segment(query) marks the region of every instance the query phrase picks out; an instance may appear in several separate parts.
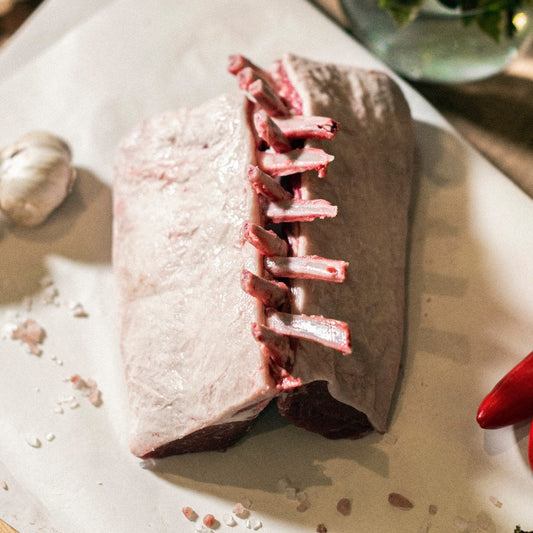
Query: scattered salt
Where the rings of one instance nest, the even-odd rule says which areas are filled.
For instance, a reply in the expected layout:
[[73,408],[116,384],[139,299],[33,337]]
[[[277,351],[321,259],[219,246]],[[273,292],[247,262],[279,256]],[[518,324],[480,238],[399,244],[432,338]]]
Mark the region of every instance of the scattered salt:
[[64,413],[64,409],[60,406],[56,406],[58,407],[55,407],[54,412],[58,414],[62,414]]
[[216,521],[214,515],[210,514],[208,514],[204,516],[202,521],[205,526],[209,528],[213,527]]
[[79,374],[75,374],[69,379],[72,383],[73,388],[81,391],[84,396],[88,397],[90,403],[97,407],[101,405],[102,401],[101,396],[101,391],[98,389],[96,381],[94,379],[90,378],[86,380],[82,379]]
[[307,500],[305,501],[300,502],[296,508],[297,511],[300,512],[304,512],[308,510],[310,506],[310,504]]
[[36,436],[32,435],[27,435],[25,438],[27,444],[32,447],[35,448],[40,448],[41,446],[41,441]]
[[46,438],[46,440],[50,442],[54,440],[55,438],[55,434],[53,433],[48,433],[45,438]]
[[237,523],[234,518],[232,514],[226,513],[222,516],[222,520],[225,525],[230,527],[234,527]]
[[196,521],[198,517],[197,513],[189,506],[187,506],[182,508],[182,512],[186,518],[190,521]]
[[494,496],[490,496],[489,499],[490,501],[495,507],[500,508],[503,506],[502,502],[500,501],[495,497]]
[[6,491],[10,489],[9,488],[7,483],[4,479],[1,484],[2,489]]
[[252,529],[256,531],[262,528],[262,524],[261,520],[257,519],[255,519],[251,521],[251,525]]
[[77,302],[72,302],[68,305],[72,313],[72,316],[79,318],[85,318],[89,316],[88,314],[81,303]]
[[337,503],[336,508],[339,513],[345,516],[346,516],[350,515],[351,511],[351,501],[347,498],[341,498]]
[[239,502],[234,505],[233,509],[233,513],[238,517],[242,519],[246,519],[249,515],[249,511],[245,508],[243,504]]
[[23,323],[19,325],[12,331],[11,338],[15,340],[20,340],[26,350],[33,355],[42,355],[42,350],[40,346],[43,342],[45,337],[45,331],[33,318],[27,318]]
[[393,492],[388,495],[388,501],[392,506],[406,510],[411,509],[415,506],[409,499],[402,495],[398,493]]

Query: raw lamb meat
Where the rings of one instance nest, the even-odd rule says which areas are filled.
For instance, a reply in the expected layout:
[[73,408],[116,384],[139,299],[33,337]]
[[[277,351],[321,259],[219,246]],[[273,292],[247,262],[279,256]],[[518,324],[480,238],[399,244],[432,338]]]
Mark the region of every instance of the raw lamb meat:
[[290,81],[291,90],[299,96],[298,104],[304,115],[322,115],[340,118],[340,130],[332,141],[313,142],[313,146],[323,147],[336,158],[329,167],[327,179],[318,180],[310,173],[302,173],[298,194],[304,200],[324,198],[337,205],[338,215],[317,223],[292,225],[292,246],[294,255],[320,254],[329,257],[342,257],[349,265],[346,281],[341,285],[320,283],[305,279],[295,279],[292,284],[292,313],[332,315],[349,324],[354,349],[351,356],[341,357],[330,348],[303,339],[297,345],[292,373],[304,383],[300,388],[282,392],[278,402],[280,412],[296,424],[331,438],[359,436],[372,427],[385,432],[392,397],[396,383],[403,345],[408,216],[413,168],[414,140],[411,116],[405,100],[396,84],[383,73],[314,62],[288,55],[277,66],[279,78]]
[[[115,170],[114,266],[117,278],[121,349],[126,374],[132,423],[131,450],[140,457],[157,457],[171,454],[225,448],[243,436],[261,410],[276,396],[281,414],[298,425],[334,438],[359,436],[372,427],[384,431],[402,350],[407,222],[413,148],[412,127],[408,108],[397,86],[384,74],[318,63],[287,55],[265,72],[241,56],[232,56],[229,67],[245,94],[224,95],[196,108],[168,112],[143,122],[121,144]],[[335,117],[342,119],[339,132]]]

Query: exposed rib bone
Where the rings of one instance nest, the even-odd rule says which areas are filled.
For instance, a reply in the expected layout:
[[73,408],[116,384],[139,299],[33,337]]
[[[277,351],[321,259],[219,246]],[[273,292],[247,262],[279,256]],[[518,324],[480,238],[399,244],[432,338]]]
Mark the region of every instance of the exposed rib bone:
[[301,338],[313,341],[335,349],[345,354],[350,354],[352,351],[349,326],[344,322],[319,316],[297,315],[279,312],[272,310],[267,310],[267,326],[279,334]]
[[283,188],[280,184],[271,177],[256,166],[250,166],[248,172],[248,178],[253,188],[257,194],[261,194],[273,201],[288,200],[292,198],[291,193]]
[[273,152],[259,152],[258,157],[259,167],[264,171],[273,177],[285,176],[310,170],[318,170],[318,177],[325,177],[327,172],[327,166],[335,157],[318,148],[303,148],[280,154]]
[[284,118],[281,117],[272,119],[275,123],[288,139],[332,139],[338,131],[338,123],[331,118],[318,116],[311,116],[295,115]]
[[275,231],[268,230],[256,224],[247,221],[243,226],[243,231],[245,239],[256,248],[262,255],[269,256],[286,256],[288,252],[288,243],[276,235]]
[[267,280],[258,276],[247,270],[243,270],[241,274],[241,288],[247,293],[261,301],[267,307],[279,308],[289,301],[289,291],[287,286],[281,282],[273,280]]
[[304,222],[311,221],[317,218],[323,219],[337,216],[337,206],[332,205],[328,201],[320,199],[312,200],[304,200],[292,199],[290,200],[275,202],[270,202],[266,204],[265,215],[275,223],[288,222]]
[[345,280],[348,263],[344,261],[325,258],[317,256],[306,256],[284,257],[274,256],[264,258],[264,266],[274,277],[290,278],[311,279],[341,283]]
[[286,115],[290,112],[285,105],[264,79],[258,78],[248,86],[248,92],[263,109],[271,116],[282,115]]
[[292,147],[290,141],[276,124],[267,114],[264,110],[261,109],[254,114],[254,125],[258,136],[262,139],[277,152],[285,152],[290,151]]
[[236,75],[241,71],[246,68],[250,68],[257,76],[261,77],[266,80],[270,83],[273,83],[270,73],[264,70],[242,55],[235,54],[229,56],[227,69],[231,74]]
[[288,336],[279,334],[264,325],[253,323],[252,326],[252,334],[257,341],[268,348],[271,357],[282,367],[290,370],[292,366],[294,357],[294,352],[290,345],[290,341]]

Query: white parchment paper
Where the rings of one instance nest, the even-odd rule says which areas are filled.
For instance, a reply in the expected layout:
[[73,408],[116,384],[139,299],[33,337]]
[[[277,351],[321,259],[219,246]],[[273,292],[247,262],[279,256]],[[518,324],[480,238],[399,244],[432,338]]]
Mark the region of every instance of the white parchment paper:
[[[383,68],[373,57],[305,0],[263,2],[228,0],[114,0],[94,2],[49,0],[0,57],[0,145],[31,129],[49,129],[70,142],[80,177],[72,194],[42,227],[26,231],[0,221],[0,464],[9,490],[0,489],[0,517],[21,531],[100,532],[194,531],[195,525],[184,518],[180,509],[188,504],[201,516],[212,512],[220,521],[219,531],[246,531],[243,519],[231,530],[221,519],[239,501],[252,501],[251,519],[261,521],[264,532],[305,532],[324,522],[330,532],[361,531],[511,531],[516,524],[533,529],[533,485],[526,457],[527,425],[484,433],[475,423],[476,406],[496,381],[533,347],[533,252],[533,204],[512,183],[476,154],[418,94],[403,84],[417,124],[418,164],[410,258],[409,303],[405,359],[388,433],[353,441],[329,441],[286,424],[268,409],[245,440],[225,453],[208,453],[169,458],[143,468],[129,452],[127,409],[122,369],[118,351],[111,266],[112,162],[118,141],[141,118],[176,106],[192,106],[224,91],[236,91],[234,79],[225,71],[227,54],[241,52],[264,66],[287,50],[317,59]],[[47,330],[40,356],[31,355],[9,337],[9,328],[31,315]],[[95,379],[102,392],[103,405],[95,408],[67,379],[75,373]],[[389,492],[401,492],[416,504],[409,512],[388,505]],[[352,499],[352,516],[338,514],[335,505],[342,496]],[[295,491],[311,505],[305,512],[298,512]],[[89,316],[74,317],[72,306],[81,303]],[[290,491],[281,491],[279,481],[287,477]],[[38,449],[28,445],[35,437],[42,442]],[[50,287],[57,291],[50,302]]]

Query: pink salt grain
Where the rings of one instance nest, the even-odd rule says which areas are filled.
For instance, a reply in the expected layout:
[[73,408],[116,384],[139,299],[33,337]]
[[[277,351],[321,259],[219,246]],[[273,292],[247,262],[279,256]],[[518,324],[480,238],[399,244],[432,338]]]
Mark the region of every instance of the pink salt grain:
[[393,492],[388,495],[388,502],[393,506],[402,509],[407,510],[411,509],[415,506],[409,499],[402,495],[398,493]]
[[31,354],[36,355],[41,355],[42,350],[38,345],[43,343],[45,335],[45,331],[33,318],[28,318],[20,325],[12,331],[12,339],[21,341],[28,349]]
[[344,516],[348,516],[351,512],[351,501],[347,498],[341,498],[338,502],[336,507],[338,512]]
[[203,520],[203,524],[207,527],[211,528],[215,523],[215,519],[214,515],[210,514],[208,514],[204,516]]
[[191,507],[187,506],[182,508],[182,512],[187,519],[191,521],[195,521],[197,519],[197,515],[196,513]]
[[322,523],[320,524],[318,524],[316,529],[316,533],[327,533],[327,527]]

